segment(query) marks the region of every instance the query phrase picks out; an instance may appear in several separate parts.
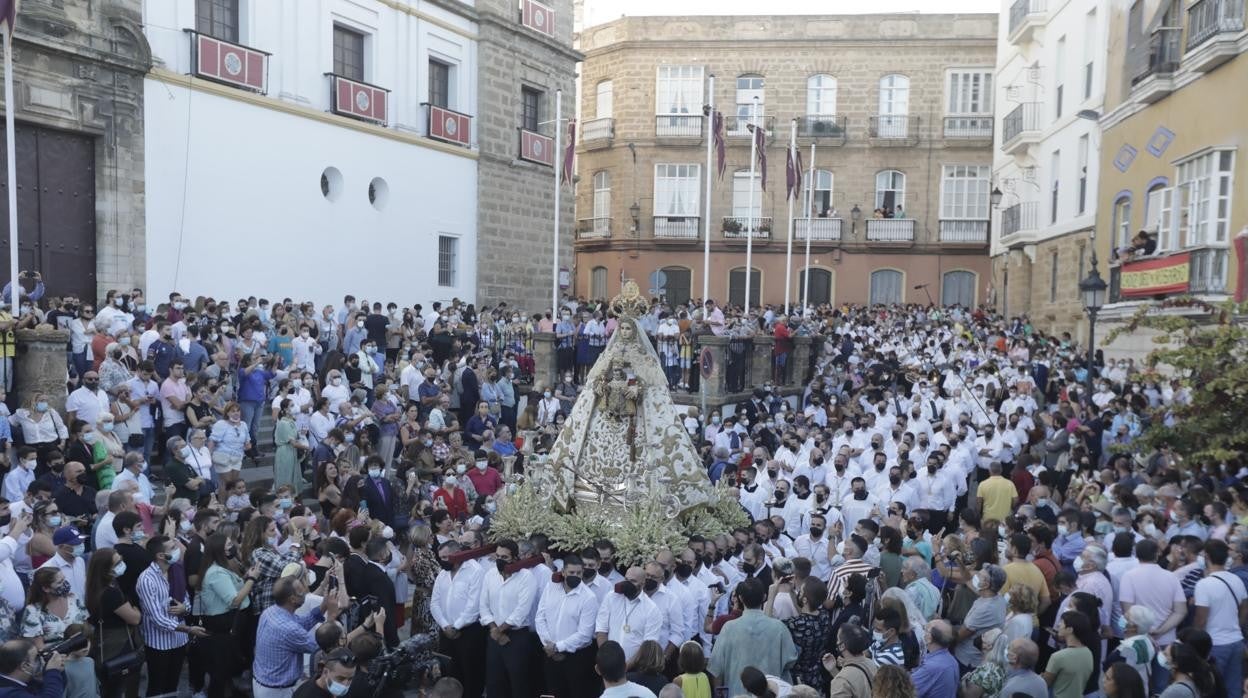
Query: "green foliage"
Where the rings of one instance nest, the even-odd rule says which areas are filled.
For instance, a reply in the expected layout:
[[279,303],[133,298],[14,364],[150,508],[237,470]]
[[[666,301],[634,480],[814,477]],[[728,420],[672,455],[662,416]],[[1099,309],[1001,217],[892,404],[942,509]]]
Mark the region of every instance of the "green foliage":
[[549,533],[561,524],[561,517],[553,511],[545,498],[539,495],[529,483],[525,481],[516,490],[500,500],[498,509],[491,520],[490,538],[494,541],[505,538],[518,539],[526,538],[536,532]]

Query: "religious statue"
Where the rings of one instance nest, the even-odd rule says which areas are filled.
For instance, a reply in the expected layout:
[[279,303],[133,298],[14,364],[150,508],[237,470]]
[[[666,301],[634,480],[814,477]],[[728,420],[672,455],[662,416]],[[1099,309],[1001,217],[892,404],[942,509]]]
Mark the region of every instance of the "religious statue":
[[622,359],[612,360],[609,375],[601,375],[593,386],[593,390],[599,401],[598,408],[605,418],[620,421],[626,428],[626,440],[629,446],[630,460],[635,460],[635,424],[639,399],[642,389],[635,377],[630,375],[631,369],[627,361]]

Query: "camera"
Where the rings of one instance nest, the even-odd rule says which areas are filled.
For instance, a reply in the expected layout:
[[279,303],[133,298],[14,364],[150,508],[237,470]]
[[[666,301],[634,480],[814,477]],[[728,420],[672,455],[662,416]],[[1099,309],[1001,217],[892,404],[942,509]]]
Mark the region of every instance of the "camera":
[[89,639],[84,633],[78,633],[65,639],[53,646],[46,648],[39,653],[45,660],[55,654],[67,655],[85,648],[88,644]]
[[363,675],[372,696],[401,696],[407,687],[417,685],[436,665],[445,673],[449,659],[435,654],[432,650],[438,639],[438,630],[414,635],[394,648],[368,661],[367,670]]
[[374,595],[368,595],[358,598],[352,596],[345,623],[345,627],[349,630],[357,628],[372,614],[380,610],[382,606],[378,597]]

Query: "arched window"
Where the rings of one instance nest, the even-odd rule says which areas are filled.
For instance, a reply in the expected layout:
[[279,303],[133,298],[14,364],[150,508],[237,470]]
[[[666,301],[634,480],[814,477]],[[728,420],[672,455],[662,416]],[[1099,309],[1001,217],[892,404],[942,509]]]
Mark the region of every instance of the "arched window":
[[806,188],[809,192],[813,188],[813,195],[811,199],[811,217],[832,217],[832,210],[834,206],[834,177],[832,172],[828,170],[816,170],[812,177],[806,177]]
[[880,138],[905,138],[907,134],[909,93],[909,78],[903,75],[891,74],[881,78],[879,85],[879,111],[876,136]]
[[607,268],[602,266],[596,266],[591,270],[590,291],[590,298],[596,300],[606,299],[608,296],[607,286],[608,272]]
[[903,276],[900,271],[891,269],[883,269],[872,272],[870,279],[870,288],[869,303],[873,305],[880,304],[897,304],[902,302],[903,294]]
[[669,266],[661,269],[666,278],[665,289],[663,295],[669,305],[681,305],[687,303],[690,298],[691,288],[691,271],[685,267]]
[[[745,267],[731,269],[729,277],[729,289],[728,296],[730,305],[744,306],[746,280]],[[759,269],[753,267],[750,276],[750,308],[759,307],[761,294],[761,273]]]
[[600,234],[609,234],[610,230],[611,208],[611,179],[608,171],[598,171],[593,176],[593,204],[594,232]]
[[806,278],[808,272],[810,276],[809,289],[810,305],[815,306],[832,303],[832,273],[828,270],[816,268],[801,271],[798,280],[799,286],[797,290],[799,302],[803,306],[807,304],[805,295],[807,291]]
[[905,193],[906,177],[904,173],[896,170],[885,170],[876,174],[876,186],[875,209],[884,209],[886,217],[890,212],[896,214],[899,208],[904,208],[905,202]]
[[1129,193],[1123,193],[1114,201],[1112,212],[1112,227],[1116,248],[1123,248],[1128,246],[1132,237],[1131,228],[1131,217],[1132,201]]
[[941,303],[946,306],[959,305],[965,308],[974,308],[976,276],[973,272],[962,270],[948,271],[943,275],[941,289]]
[[806,115],[811,116],[835,116],[837,112],[837,79],[830,75],[818,74],[809,77],[807,81],[807,94]]

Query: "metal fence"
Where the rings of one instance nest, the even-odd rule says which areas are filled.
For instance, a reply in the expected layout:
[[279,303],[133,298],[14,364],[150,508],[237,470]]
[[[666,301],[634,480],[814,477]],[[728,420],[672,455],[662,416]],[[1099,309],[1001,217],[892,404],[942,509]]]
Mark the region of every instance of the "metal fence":
[[727,393],[738,393],[751,389],[752,383],[753,339],[748,338],[734,338],[729,341],[726,354],[725,389]]

